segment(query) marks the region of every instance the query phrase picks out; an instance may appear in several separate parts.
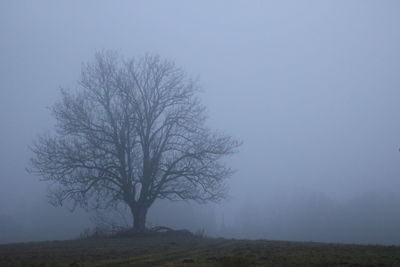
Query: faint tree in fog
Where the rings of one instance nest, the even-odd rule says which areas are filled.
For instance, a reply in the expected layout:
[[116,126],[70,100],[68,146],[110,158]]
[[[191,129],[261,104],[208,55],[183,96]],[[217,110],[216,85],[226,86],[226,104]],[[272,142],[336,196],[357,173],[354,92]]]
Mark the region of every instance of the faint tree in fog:
[[42,135],[32,146],[31,171],[40,175],[46,181],[51,182],[50,195],[55,204],[61,204],[68,199],[86,208],[116,208],[121,202],[127,204],[133,216],[133,228],[139,231],[144,230],[147,211],[156,199],[207,201],[217,201],[224,197],[226,187],[225,180],[231,175],[232,171],[219,160],[225,156],[233,153],[240,143],[228,136],[216,133],[205,127],[205,110],[196,96],[197,84],[171,62],[154,55],[147,55],[138,59],[121,59],[116,53],[110,52],[97,53],[94,63],[83,66],[78,90],[74,92],[63,90],[61,100],[53,106],[52,111],[56,121],[56,132],[52,135]]

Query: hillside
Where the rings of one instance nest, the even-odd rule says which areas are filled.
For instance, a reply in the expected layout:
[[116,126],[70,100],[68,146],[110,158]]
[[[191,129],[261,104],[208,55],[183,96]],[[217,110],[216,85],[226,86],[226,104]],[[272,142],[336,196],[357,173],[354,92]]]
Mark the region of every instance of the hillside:
[[25,243],[0,245],[0,266],[344,266],[400,266],[400,246],[370,246],[327,244],[307,242],[292,242],[259,240],[255,241],[247,240],[218,239],[206,238],[159,236],[157,237],[119,238],[112,238]]

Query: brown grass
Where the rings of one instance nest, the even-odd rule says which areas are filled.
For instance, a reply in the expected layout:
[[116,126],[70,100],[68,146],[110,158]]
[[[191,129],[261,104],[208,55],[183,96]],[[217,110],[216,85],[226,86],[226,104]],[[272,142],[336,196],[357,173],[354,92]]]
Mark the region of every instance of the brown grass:
[[400,247],[394,246],[365,246],[330,244],[272,241],[261,240],[257,241],[187,237],[177,236],[157,236],[153,237],[124,238],[124,239],[111,238],[65,241],[42,242],[0,245],[0,266],[172,266],[178,267],[185,266],[227,266],[231,267],[254,266],[343,266],[400,266]]

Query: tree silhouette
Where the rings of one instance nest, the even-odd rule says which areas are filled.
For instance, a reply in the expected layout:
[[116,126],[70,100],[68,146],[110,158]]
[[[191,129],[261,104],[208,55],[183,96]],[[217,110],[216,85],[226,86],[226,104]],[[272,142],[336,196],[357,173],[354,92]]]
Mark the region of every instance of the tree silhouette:
[[226,135],[214,132],[205,126],[205,109],[197,97],[197,84],[171,62],[154,55],[146,55],[138,59],[123,59],[116,53],[107,51],[97,53],[94,62],[83,66],[78,90],[74,91],[61,90],[61,100],[53,106],[52,111],[56,121],[56,133],[40,136],[31,148],[33,152],[30,171],[39,174],[45,180],[51,182],[50,193],[54,204],[61,204],[66,200],[71,200],[76,204],[88,208],[115,208],[121,203],[128,205],[133,217],[133,228],[139,231],[144,231],[147,211],[156,199],[207,201],[217,201],[223,198],[226,192],[226,180],[232,173],[231,169],[221,162],[221,158],[234,152],[240,143]]

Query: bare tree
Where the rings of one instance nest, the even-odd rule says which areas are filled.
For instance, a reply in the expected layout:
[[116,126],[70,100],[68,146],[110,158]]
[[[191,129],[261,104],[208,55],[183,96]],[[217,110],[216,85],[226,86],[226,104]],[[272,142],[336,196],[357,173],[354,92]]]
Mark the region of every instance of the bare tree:
[[225,197],[226,181],[233,171],[220,161],[224,156],[234,153],[239,143],[228,136],[213,132],[205,126],[205,110],[196,96],[198,90],[196,83],[170,61],[162,60],[158,56],[147,55],[139,59],[123,59],[113,52],[101,52],[96,54],[95,62],[83,66],[78,88],[75,92],[63,90],[61,100],[53,106],[52,111],[56,121],[56,130],[54,134],[40,136],[31,148],[33,152],[31,171],[38,174],[51,183],[50,192],[54,204],[61,204],[66,200],[71,200],[76,204],[88,208],[110,208],[115,207],[122,202],[128,205],[133,217],[133,228],[139,231],[144,231],[147,211],[156,199],[207,201],[217,201]]

